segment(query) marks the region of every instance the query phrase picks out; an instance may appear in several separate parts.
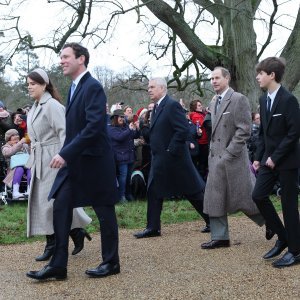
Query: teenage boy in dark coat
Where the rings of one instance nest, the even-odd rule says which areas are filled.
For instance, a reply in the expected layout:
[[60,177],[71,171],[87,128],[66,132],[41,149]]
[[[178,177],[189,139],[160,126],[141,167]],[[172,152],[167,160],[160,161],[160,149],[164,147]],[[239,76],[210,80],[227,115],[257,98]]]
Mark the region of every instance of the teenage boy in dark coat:
[[[278,268],[287,267],[300,262],[300,227],[298,207],[298,169],[300,166],[300,147],[299,143],[300,131],[300,121],[299,104],[296,98],[280,84],[285,68],[285,62],[281,58],[273,57],[269,57],[260,62],[256,67],[257,75],[257,80],[261,88],[268,90],[260,99],[260,112],[261,122],[255,159],[253,166],[255,170],[258,170],[258,175],[253,193],[253,198],[270,229],[277,234],[278,238],[274,247],[262,257],[268,259],[278,256],[286,247],[289,250],[280,258],[273,262],[273,266]],[[273,189],[274,185],[279,178],[281,189],[281,198],[284,226],[269,197]]]

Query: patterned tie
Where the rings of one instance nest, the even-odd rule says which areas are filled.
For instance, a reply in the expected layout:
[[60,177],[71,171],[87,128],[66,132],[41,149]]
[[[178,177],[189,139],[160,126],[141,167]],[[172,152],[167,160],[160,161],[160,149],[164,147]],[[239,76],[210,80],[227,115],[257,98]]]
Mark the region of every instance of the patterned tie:
[[222,100],[222,96],[219,95],[217,98],[215,109],[215,113],[217,113],[218,110]]
[[70,100],[71,100],[73,95],[76,88],[76,84],[73,82],[71,86]]

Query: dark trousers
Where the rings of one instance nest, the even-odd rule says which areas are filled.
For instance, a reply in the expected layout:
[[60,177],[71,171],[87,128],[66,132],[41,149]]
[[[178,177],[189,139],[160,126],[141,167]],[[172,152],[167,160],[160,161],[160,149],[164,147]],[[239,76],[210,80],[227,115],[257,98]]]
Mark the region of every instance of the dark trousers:
[[[149,229],[156,230],[160,230],[161,228],[161,223],[160,218],[163,205],[163,198],[157,196],[153,184],[151,184],[148,189],[147,194],[148,199],[147,200],[147,228]],[[203,212],[204,193],[202,191],[192,195],[186,195],[185,197],[193,206],[196,210],[202,217],[207,225],[208,223],[209,225],[209,216]]]
[[[54,231],[56,242],[55,250],[49,265],[53,267],[67,267],[68,257],[68,252],[69,234],[71,226],[73,213],[73,206],[69,179],[66,179],[58,191],[53,206],[53,219]],[[105,206],[93,207],[94,210],[98,218],[100,225],[101,247],[103,264],[108,263],[115,263],[119,262],[118,247],[118,228],[114,205],[110,206]]]
[[[300,250],[300,225],[298,207],[298,169],[282,170],[273,170],[263,165],[259,170],[259,171],[252,197],[261,213],[266,220],[266,224],[271,230],[277,234],[280,241],[287,241],[289,251],[293,253],[298,253]],[[278,215],[269,197],[273,189],[274,185],[279,178],[281,189],[281,198],[284,226]]]
[[209,145],[207,144],[199,144],[199,157],[198,166],[198,170],[203,179],[206,181],[208,172],[208,161],[209,149]]

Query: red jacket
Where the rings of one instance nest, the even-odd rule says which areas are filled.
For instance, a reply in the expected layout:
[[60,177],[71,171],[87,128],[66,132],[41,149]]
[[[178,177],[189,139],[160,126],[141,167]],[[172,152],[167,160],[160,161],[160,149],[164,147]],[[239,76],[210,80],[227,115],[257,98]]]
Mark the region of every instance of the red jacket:
[[202,135],[198,140],[198,144],[208,144],[208,137],[205,128],[202,127],[202,125],[204,121],[205,117],[205,113],[193,112],[191,112],[190,115],[190,119],[192,122],[192,123],[196,124],[197,121],[199,121],[199,125],[200,125],[202,131]]

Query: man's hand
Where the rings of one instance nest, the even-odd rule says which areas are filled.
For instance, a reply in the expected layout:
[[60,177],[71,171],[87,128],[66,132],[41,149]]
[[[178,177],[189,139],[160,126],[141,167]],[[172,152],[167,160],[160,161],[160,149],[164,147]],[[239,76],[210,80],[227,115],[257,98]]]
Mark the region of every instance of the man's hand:
[[56,154],[52,159],[50,163],[50,167],[53,168],[60,168],[65,164],[65,160],[58,154]]
[[265,165],[271,168],[272,169],[274,169],[275,165],[276,164],[272,161],[271,157],[268,157],[268,158]]
[[252,166],[255,171],[256,173],[257,171],[258,170],[260,166],[260,162],[258,161],[254,161],[252,165]]

